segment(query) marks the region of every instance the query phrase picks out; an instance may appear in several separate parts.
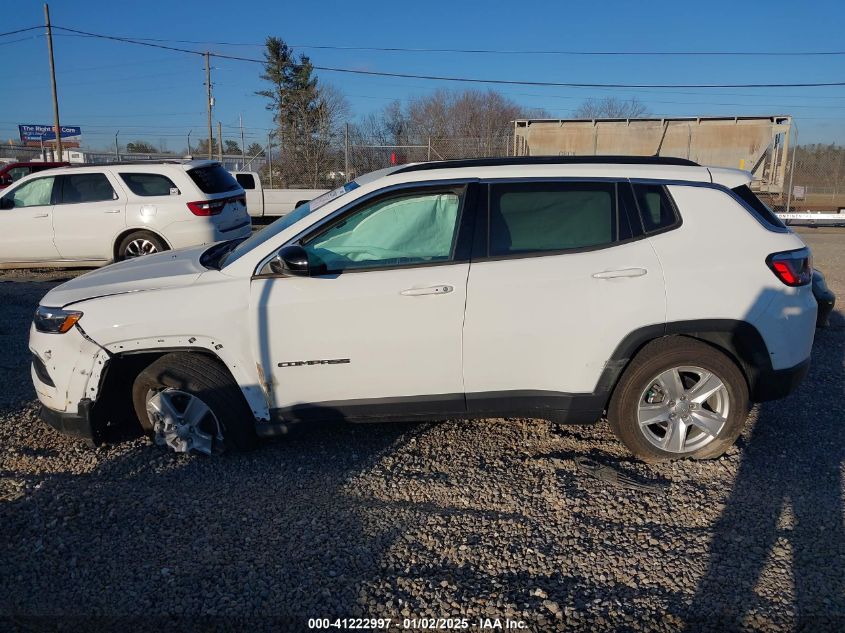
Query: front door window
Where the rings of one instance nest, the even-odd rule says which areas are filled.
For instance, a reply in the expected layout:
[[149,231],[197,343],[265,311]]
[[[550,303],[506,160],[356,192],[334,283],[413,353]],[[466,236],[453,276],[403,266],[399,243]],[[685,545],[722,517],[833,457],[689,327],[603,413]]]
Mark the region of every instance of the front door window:
[[374,268],[431,263],[450,260],[453,253],[460,207],[460,197],[454,192],[437,191],[396,196],[366,204],[318,235],[302,243],[310,259],[327,273],[366,268]]

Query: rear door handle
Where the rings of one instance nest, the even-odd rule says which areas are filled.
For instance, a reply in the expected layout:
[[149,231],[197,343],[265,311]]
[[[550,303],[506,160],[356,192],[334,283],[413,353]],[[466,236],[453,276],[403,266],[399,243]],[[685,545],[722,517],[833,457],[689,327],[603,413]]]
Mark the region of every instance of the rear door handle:
[[629,268],[623,269],[602,271],[594,273],[591,277],[598,279],[609,279],[629,277],[637,277],[646,275],[648,271],[643,268]]
[[439,285],[420,288],[411,288],[401,291],[400,294],[406,296],[413,296],[437,294],[446,294],[453,291],[455,287],[448,285]]

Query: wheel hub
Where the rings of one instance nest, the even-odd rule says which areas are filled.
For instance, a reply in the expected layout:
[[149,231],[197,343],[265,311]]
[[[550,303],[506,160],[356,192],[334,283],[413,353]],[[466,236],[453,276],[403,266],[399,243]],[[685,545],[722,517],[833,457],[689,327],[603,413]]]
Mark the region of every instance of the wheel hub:
[[167,446],[176,452],[186,453],[192,451],[209,455],[222,451],[223,443],[222,428],[213,412],[199,397],[173,388],[166,388],[159,391],[148,391],[146,399],[146,410],[154,431],[155,444]]
[[142,238],[138,238],[131,241],[127,246],[125,250],[125,256],[127,259],[155,253],[157,250],[156,246],[149,240]]
[[681,454],[693,453],[713,441],[721,431],[729,416],[729,398],[724,382],[715,373],[696,366],[680,366],[669,369],[654,377],[640,397],[638,412],[639,429],[647,441],[664,451]]

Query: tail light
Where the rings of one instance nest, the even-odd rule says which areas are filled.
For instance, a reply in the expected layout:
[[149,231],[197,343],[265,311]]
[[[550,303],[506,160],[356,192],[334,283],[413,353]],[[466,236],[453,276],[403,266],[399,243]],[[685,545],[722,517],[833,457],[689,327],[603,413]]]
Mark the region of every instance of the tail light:
[[197,216],[211,216],[220,214],[223,210],[229,200],[230,199],[224,199],[220,200],[190,202],[186,203],[190,211]]
[[812,279],[812,257],[808,248],[776,253],[770,255],[765,262],[782,283],[788,286],[795,287],[809,284]]

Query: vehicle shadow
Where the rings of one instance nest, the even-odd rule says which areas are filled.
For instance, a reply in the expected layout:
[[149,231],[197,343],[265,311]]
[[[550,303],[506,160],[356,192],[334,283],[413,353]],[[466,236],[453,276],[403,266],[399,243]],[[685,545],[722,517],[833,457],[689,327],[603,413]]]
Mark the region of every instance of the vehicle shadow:
[[[787,399],[761,405],[725,507],[714,528],[707,570],[690,605],[677,605],[689,630],[725,630],[758,625],[775,604],[785,608],[789,627],[798,630],[840,630],[845,623],[845,531],[843,527],[843,494],[842,469],[845,456],[845,397],[843,365],[845,361],[845,319],[840,311],[832,313],[829,328],[817,330],[810,373],[803,386]],[[772,573],[789,575],[793,590],[792,596],[779,595],[766,580]]]
[[213,457],[170,453],[143,440],[102,449],[108,457],[86,472],[51,464],[55,472],[35,473],[6,464],[0,471],[2,479],[28,481],[28,494],[0,505],[0,522],[4,536],[0,545],[0,630],[54,630],[64,625],[76,630],[110,630],[125,626],[143,628],[178,624],[184,630],[304,630],[308,617],[351,617],[368,615],[359,606],[358,587],[378,575],[382,551],[401,536],[402,525],[386,521],[383,527],[363,520],[361,499],[349,483],[426,430],[426,425],[370,425],[366,427],[327,423],[299,429],[284,441],[269,441],[258,451]]

